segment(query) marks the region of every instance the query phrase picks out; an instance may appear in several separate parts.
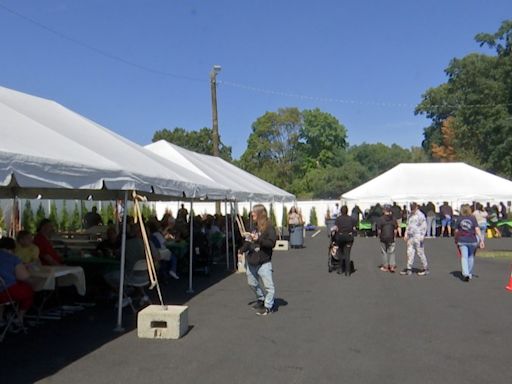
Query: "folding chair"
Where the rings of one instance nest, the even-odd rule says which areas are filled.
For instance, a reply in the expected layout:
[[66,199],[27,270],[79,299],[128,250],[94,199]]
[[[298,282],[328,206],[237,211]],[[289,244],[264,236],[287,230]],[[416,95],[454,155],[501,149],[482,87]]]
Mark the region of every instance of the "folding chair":
[[[145,293],[144,288],[150,285],[150,281],[146,259],[141,259],[136,262],[133,268],[131,273],[126,277],[125,282],[125,286],[130,287],[138,288],[143,293],[143,297],[147,296]],[[146,271],[146,278],[141,280],[141,272]],[[131,300],[130,301],[130,305],[134,313],[136,313],[136,310]],[[127,297],[130,297],[125,293],[123,294]],[[138,277],[135,280],[135,275]]]
[[4,313],[6,307],[10,313],[7,316],[6,323],[0,335],[0,342],[2,342],[6,335],[9,330],[14,331],[17,324],[20,325],[24,333],[27,333],[26,329],[23,325],[21,316],[18,307],[18,302],[14,301],[8,292],[6,285],[4,280],[0,276],[0,291],[5,291],[7,295],[7,301],[0,302],[0,307],[3,307],[0,313]]

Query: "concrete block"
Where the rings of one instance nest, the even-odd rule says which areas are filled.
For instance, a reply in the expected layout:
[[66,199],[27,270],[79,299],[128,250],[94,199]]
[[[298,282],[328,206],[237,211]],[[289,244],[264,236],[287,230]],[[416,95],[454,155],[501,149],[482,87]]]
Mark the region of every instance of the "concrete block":
[[289,242],[285,240],[277,240],[276,243],[275,247],[272,249],[275,251],[287,251],[289,247]]
[[139,338],[164,339],[178,339],[184,335],[188,330],[188,306],[184,306],[170,305],[166,306],[156,305],[151,305],[138,312],[137,332]]

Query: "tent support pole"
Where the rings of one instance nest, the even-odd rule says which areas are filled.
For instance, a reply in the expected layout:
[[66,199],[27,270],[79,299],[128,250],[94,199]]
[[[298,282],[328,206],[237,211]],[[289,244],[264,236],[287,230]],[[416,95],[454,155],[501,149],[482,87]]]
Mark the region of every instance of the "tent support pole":
[[252,216],[252,201],[250,201],[249,204],[249,229],[250,231],[253,227]]
[[119,332],[123,332],[124,330],[122,323],[122,315],[123,307],[122,305],[124,293],[124,285],[125,263],[126,239],[127,208],[128,196],[128,191],[125,190],[122,228],[121,258],[120,263],[120,281],[119,286],[118,305],[118,309],[117,324],[114,331]]
[[230,266],[229,257],[229,245],[228,226],[228,221],[227,202],[227,198],[224,202],[225,224],[225,231],[226,251],[226,270],[229,270]]
[[234,226],[235,228],[234,221],[234,214],[237,214],[236,203],[234,202],[230,204],[231,220],[231,234],[232,244],[233,264],[233,270],[236,271],[237,269],[237,255],[236,250],[235,233]]
[[186,292],[190,294],[194,293],[193,286],[193,254],[194,250],[193,243],[194,239],[193,232],[193,223],[194,219],[193,214],[193,202],[191,199],[190,203],[190,207],[189,220],[190,224],[189,249],[189,286],[187,291]]

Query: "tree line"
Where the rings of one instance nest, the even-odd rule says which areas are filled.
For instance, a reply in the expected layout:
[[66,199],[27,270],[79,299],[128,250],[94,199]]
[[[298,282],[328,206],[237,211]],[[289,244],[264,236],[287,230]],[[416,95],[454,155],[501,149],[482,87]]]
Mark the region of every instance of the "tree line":
[[[221,142],[220,147],[221,157],[257,176],[302,198],[334,198],[403,162],[448,161],[461,161],[512,179],[512,20],[504,21],[495,34],[481,33],[474,38],[478,44],[494,49],[494,55],[472,53],[462,58],[454,58],[446,69],[447,82],[437,87],[428,89],[422,96],[422,100],[413,112],[427,116],[432,122],[424,131],[424,137],[420,147],[404,148],[396,144],[389,145],[364,143],[359,145],[348,145],[346,127],[332,115],[319,109],[300,110],[294,106],[264,113],[252,125],[246,149],[239,159],[232,159],[232,149]],[[166,129],[155,132],[153,141],[163,139],[188,149],[212,155],[211,129],[205,127],[198,131],[188,131],[182,128]]]

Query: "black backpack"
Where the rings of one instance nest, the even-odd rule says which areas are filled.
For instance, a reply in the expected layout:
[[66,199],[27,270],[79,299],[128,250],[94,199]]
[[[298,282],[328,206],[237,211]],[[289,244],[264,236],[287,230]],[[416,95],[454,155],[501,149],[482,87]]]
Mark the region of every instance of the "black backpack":
[[381,225],[380,232],[380,239],[382,243],[388,244],[393,243],[395,239],[395,227],[396,227],[395,223],[396,223],[394,219],[386,220],[384,217]]

